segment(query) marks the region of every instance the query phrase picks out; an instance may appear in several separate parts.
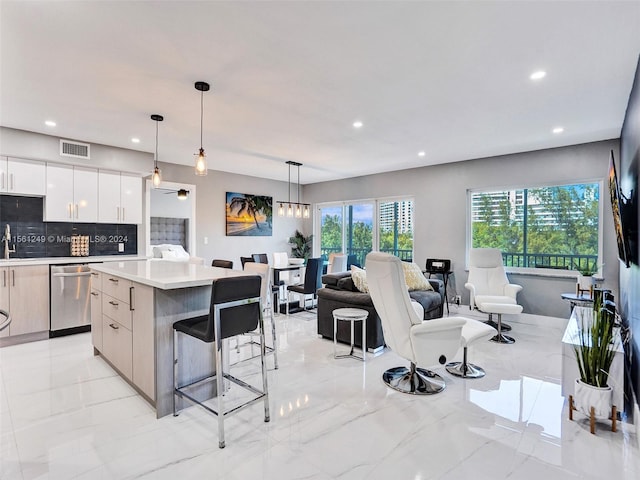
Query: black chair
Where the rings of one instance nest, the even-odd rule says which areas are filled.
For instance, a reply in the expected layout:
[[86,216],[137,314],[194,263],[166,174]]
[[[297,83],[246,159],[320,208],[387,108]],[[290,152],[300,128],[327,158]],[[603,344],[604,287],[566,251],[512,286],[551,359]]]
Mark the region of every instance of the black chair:
[[[313,304],[316,297],[317,291],[322,285],[321,281],[322,275],[322,259],[320,258],[311,258],[307,260],[305,274],[304,283],[299,285],[291,285],[287,287],[288,294],[291,293],[295,293],[303,296],[303,309],[306,310],[306,298],[308,295],[312,295],[312,308],[314,308]],[[289,314],[289,295],[287,295],[287,314]]]
[[225,268],[229,269],[233,269],[233,261],[227,260],[218,259],[214,259],[212,262],[212,266],[215,267]]
[[257,263],[261,263],[268,264],[268,256],[266,253],[262,253],[260,254],[252,254],[253,260],[253,261]]
[[240,258],[243,270],[246,263],[250,262],[254,262],[256,261],[252,258],[254,257],[243,257],[241,256]]
[[[261,400],[264,400],[265,422],[270,422],[266,365],[265,360],[265,346],[264,325],[260,300],[261,277],[257,275],[250,276],[226,277],[214,280],[212,284],[210,310],[208,315],[185,319],[174,323],[174,368],[173,372],[174,390],[174,416],[178,415],[176,397],[188,400],[201,406],[218,417],[219,448],[225,448],[224,427],[224,419],[229,416]],[[228,373],[223,371],[223,351],[224,339],[255,330],[259,327],[260,345],[260,353],[262,369],[262,391]],[[207,343],[215,343],[215,374],[183,385],[178,385],[178,332]],[[253,394],[252,398],[241,404],[225,410],[223,405],[224,379],[243,387]],[[194,396],[205,383],[216,380],[217,409],[208,406]]]
[[347,270],[350,271],[351,265],[353,265],[357,267],[361,267],[357,260],[357,255],[353,254],[349,254],[347,258]]

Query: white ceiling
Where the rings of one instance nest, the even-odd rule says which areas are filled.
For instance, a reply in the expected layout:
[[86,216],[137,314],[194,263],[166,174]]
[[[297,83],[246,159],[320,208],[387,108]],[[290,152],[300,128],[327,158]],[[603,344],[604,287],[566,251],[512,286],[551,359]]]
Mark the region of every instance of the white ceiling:
[[[166,116],[159,133],[159,160],[190,165],[199,146],[200,96],[193,83],[200,80],[212,83],[212,90],[204,95],[204,144],[210,168],[285,181],[288,159],[305,164],[300,170],[302,184],[366,174],[619,137],[640,48],[640,1],[560,2],[216,2],[0,1],[0,125],[83,141],[154,152],[155,124],[148,116],[154,112]],[[533,83],[528,76],[537,69],[547,70],[547,78]],[[566,130],[558,136],[550,131],[559,124]],[[57,121],[55,129],[43,125],[48,118]],[[350,125],[360,119],[365,125],[357,131]],[[137,146],[129,140],[135,136],[142,140]]]

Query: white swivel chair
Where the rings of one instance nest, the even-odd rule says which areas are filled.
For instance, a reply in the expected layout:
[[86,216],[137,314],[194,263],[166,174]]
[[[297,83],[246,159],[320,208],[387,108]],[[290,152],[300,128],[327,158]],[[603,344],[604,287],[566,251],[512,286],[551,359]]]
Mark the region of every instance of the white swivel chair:
[[386,345],[397,354],[410,361],[410,368],[396,367],[386,371],[383,375],[383,380],[389,387],[404,393],[424,395],[438,393],[446,387],[445,382],[440,376],[424,368],[438,363],[443,364],[447,363],[447,359],[455,355],[461,344],[461,331],[467,320],[454,318],[423,320],[418,312],[423,309],[419,304],[413,305],[408,293],[402,266],[399,258],[385,253],[373,252],[366,256],[366,276],[371,299],[380,318]]
[[328,273],[332,273],[347,272],[347,264],[348,256],[344,254],[335,254],[333,253],[329,255],[328,261],[329,263]]
[[[272,297],[272,291],[270,277],[270,268],[268,264],[257,263],[253,262],[247,262],[244,266],[244,272],[261,276],[261,305],[264,318],[268,312],[271,325],[272,341],[272,346],[266,346],[266,353],[273,353],[274,359],[274,368],[278,369],[276,334],[276,330],[271,299]],[[246,344],[250,345],[252,354],[250,358],[256,358],[260,353],[253,355],[253,345],[260,346],[260,342],[256,341],[255,337],[260,335],[258,331],[245,333],[251,337]],[[237,348],[242,345],[237,344]]]
[[[476,308],[481,311],[489,314],[488,324],[498,329],[498,324],[493,321],[491,310],[498,310],[493,308],[496,304],[517,306],[516,296],[518,292],[522,290],[522,286],[509,283],[504,267],[500,250],[489,248],[473,248],[470,252],[468,281],[464,285],[470,292],[470,309]],[[501,330],[510,330],[511,326],[501,323]]]

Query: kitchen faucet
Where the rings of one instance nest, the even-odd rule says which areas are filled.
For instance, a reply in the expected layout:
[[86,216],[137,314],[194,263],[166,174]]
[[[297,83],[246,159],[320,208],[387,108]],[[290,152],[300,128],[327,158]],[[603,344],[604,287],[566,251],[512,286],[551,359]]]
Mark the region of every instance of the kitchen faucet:
[[15,243],[13,249],[10,249],[9,246],[11,239],[10,225],[6,224],[2,241],[4,244],[4,259],[9,259],[9,255],[10,253],[14,253],[16,251],[15,247]]

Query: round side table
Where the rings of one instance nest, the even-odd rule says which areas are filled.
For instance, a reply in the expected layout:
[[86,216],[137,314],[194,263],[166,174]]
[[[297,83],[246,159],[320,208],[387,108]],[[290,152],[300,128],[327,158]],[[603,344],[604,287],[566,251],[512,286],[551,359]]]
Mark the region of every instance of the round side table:
[[[366,363],[366,318],[368,317],[368,313],[366,310],[354,308],[340,308],[332,311],[334,322],[334,359],[352,357],[360,360]],[[338,321],[346,321],[350,322],[350,353],[337,355],[337,329]],[[362,322],[362,355],[361,357],[354,354],[354,324],[358,321]]]

